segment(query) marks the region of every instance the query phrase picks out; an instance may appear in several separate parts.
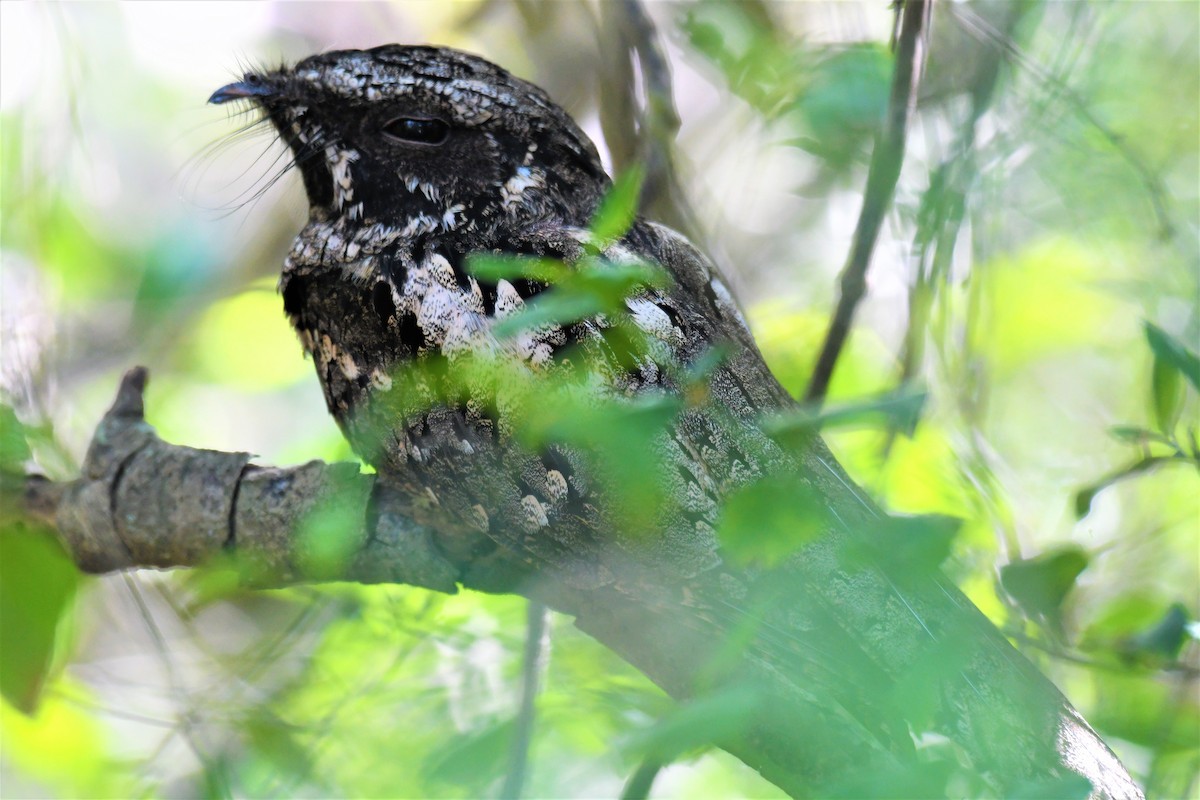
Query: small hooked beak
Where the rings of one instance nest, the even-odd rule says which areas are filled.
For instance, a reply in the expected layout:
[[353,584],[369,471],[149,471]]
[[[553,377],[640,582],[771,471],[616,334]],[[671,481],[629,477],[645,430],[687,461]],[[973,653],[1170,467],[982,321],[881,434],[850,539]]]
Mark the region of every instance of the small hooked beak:
[[245,80],[233,83],[220,88],[211,95],[207,102],[214,104],[222,104],[232,100],[265,97],[274,94],[274,89],[256,75],[247,75]]

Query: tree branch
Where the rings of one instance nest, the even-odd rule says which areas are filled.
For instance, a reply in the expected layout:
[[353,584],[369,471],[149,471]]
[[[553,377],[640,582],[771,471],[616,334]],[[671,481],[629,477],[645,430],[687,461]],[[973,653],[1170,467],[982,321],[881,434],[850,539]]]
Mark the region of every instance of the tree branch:
[[[706,742],[721,746],[792,795],[890,791],[882,781],[926,775],[931,765],[914,747],[910,731],[935,731],[953,741],[984,793],[1005,793],[1028,783],[1052,792],[1061,780],[1089,779],[1095,798],[1136,798],[1142,795],[1110,751],[1054,688],[939,574],[898,584],[885,567],[869,567],[851,541],[831,532],[775,571],[739,570],[730,564],[711,574],[681,580],[664,574],[652,598],[615,583],[581,587],[568,571],[536,566],[483,541],[461,541],[462,532],[429,529],[408,516],[403,499],[387,495],[354,465],[312,463],[288,469],[253,466],[245,453],[219,453],[163,443],[143,419],[144,368],[126,374],[115,402],[97,430],[80,479],[63,485],[32,477],[26,484],[24,510],[54,525],[78,565],[91,573],[138,567],[192,566],[230,550],[255,567],[242,574],[259,586],[323,579],[405,583],[453,592],[456,584],[488,592],[515,592],[575,617],[577,626],[620,655],[684,705],[674,720],[702,732],[663,740],[647,751],[648,764],[664,764]],[[835,493],[827,499],[848,520],[871,521]],[[847,784],[847,776],[870,776],[875,785]],[[650,778],[649,766],[633,789]]]
[[[431,555],[430,531],[410,520],[387,514],[373,530],[368,529],[368,511],[374,486],[374,476],[360,474],[358,464],[313,462],[288,469],[250,465],[250,454],[209,451],[170,444],[160,440],[143,418],[147,370],[136,367],[123,377],[116,400],[99,425],[84,462],[81,478],[63,485],[36,476],[27,478],[24,499],[25,512],[54,526],[79,568],[95,574],[136,567],[187,567],[199,565],[229,550],[254,567],[247,576],[250,583],[279,585],[332,577],[367,583],[406,583],[454,593],[458,577]],[[335,508],[339,552],[349,558],[336,567],[320,556],[328,544],[305,532],[308,525]]]

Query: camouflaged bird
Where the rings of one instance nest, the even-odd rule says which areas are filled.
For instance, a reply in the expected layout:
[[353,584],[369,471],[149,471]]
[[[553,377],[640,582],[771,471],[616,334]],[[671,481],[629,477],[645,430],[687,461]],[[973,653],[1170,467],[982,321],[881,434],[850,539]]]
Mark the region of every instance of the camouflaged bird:
[[[540,597],[636,665],[676,698],[688,698],[718,677],[772,689],[746,736],[721,742],[781,786],[803,787],[810,777],[918,763],[913,731],[947,735],[1001,797],[1025,780],[1086,773],[1098,798],[1141,796],[1112,754],[1057,692],[936,569],[895,571],[887,563],[904,548],[815,436],[786,451],[761,430],[762,414],[795,406],[765,365],[726,285],[709,260],[677,232],[639,218],[615,241],[596,241],[588,226],[612,184],[587,136],[542,90],[477,57],[445,48],[394,46],[319,54],[288,68],[250,74],[214,93],[212,102],[248,99],[261,108],[289,148],[308,195],[311,214],[286,260],[280,284],[285,310],[313,359],[329,409],[360,456],[376,468],[374,542],[404,553],[403,565],[378,577],[454,592],[456,584]],[[645,453],[662,503],[626,509],[608,488],[630,463],[597,460],[587,447],[550,443],[532,449],[519,441],[540,410],[536,393],[512,407],[492,391],[506,379],[556,374],[595,403],[675,398],[677,412],[647,434]],[[668,281],[642,285],[624,300],[624,314],[606,314],[500,334],[503,324],[548,288],[532,278],[483,279],[468,263],[482,253],[551,258],[579,271],[643,262],[661,267]],[[760,476],[788,475],[812,493],[808,506],[825,510],[821,533],[768,571],[732,562],[716,535],[722,501]],[[897,692],[920,685],[932,694],[915,719],[896,704]],[[478,355],[496,356],[501,373],[479,386],[468,365]],[[632,512],[651,535],[634,536],[622,524]],[[686,375],[706,363],[699,399]],[[648,346],[622,353],[632,328]],[[726,636],[742,641],[742,657],[731,660]],[[589,378],[571,369],[586,360]]]
[[[398,365],[439,358],[452,365],[469,353],[502,352],[531,371],[550,372],[568,351],[588,353],[615,395],[680,390],[667,365],[687,366],[718,345],[728,356],[712,377],[709,392],[741,428],[736,434],[702,410],[687,411],[652,445],[664,465],[659,478],[670,500],[654,510],[656,534],[632,548],[688,576],[721,564],[715,530],[721,497],[760,474],[762,463],[779,455],[751,422],[762,411],[791,401],[764,365],[731,293],[711,262],[676,231],[641,219],[601,253],[604,263],[648,262],[663,267],[671,279],[665,289],[644,288],[626,300],[627,320],[595,318],[497,337],[492,329],[546,287],[534,280],[478,279],[465,266],[471,254],[496,253],[549,257],[576,265],[592,245],[588,224],[611,184],[592,141],[541,89],[478,57],[448,49],[391,45],[370,50],[329,52],[277,71],[251,74],[213,94],[213,103],[248,97],[260,106],[290,148],[308,195],[311,215],[286,261],[280,285],[286,312],[315,363],[328,406],[357,452],[414,505],[408,511],[444,530],[483,531],[505,549],[574,570],[578,580],[600,583],[614,580],[602,551],[619,538],[595,470],[578,451],[553,445],[531,455],[511,443],[512,413],[487,413],[478,398],[431,409],[421,388],[392,386]],[[640,357],[630,369],[612,349],[609,332],[630,321],[661,348],[665,358]],[[480,553],[454,553],[453,537],[442,536],[437,545],[458,565],[438,577],[446,580]]]

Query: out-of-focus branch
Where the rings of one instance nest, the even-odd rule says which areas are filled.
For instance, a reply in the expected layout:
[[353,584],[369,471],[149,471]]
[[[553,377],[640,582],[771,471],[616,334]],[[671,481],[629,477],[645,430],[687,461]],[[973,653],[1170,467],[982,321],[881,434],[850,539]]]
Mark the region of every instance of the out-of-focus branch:
[[674,102],[669,62],[662,49],[654,23],[639,0],[622,0],[600,5],[601,30],[607,44],[601,51],[607,61],[599,87],[601,126],[617,172],[637,163],[645,170],[639,209],[648,216],[685,234],[694,241],[703,241],[692,211],[678,182],[675,164],[675,139],[680,127],[680,118]]
[[839,300],[805,396],[805,401],[817,407],[823,402],[836,364],[849,333],[854,314],[865,292],[866,275],[882,223],[893,196],[904,158],[908,122],[915,104],[924,61],[925,39],[933,0],[905,0],[897,9],[902,16],[897,43],[896,61],[886,117],[873,150],[863,202],[848,259],[841,275]]
[[545,639],[547,630],[548,610],[544,603],[531,599],[527,606],[526,638],[523,651],[522,680],[520,702],[505,780],[499,796],[505,800],[517,800],[521,795],[525,784],[534,725],[536,717],[536,699],[539,692],[539,681],[546,651]]

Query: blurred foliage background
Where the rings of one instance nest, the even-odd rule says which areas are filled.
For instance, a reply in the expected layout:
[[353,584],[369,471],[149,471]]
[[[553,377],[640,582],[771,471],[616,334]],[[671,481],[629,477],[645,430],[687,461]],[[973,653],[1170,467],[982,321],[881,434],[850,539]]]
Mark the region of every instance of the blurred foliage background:
[[[1200,661],[1195,643],[1200,581],[1200,496],[1196,459],[1200,265],[1200,16],[1192,2],[940,2],[935,10],[929,60],[897,197],[870,269],[868,294],[832,383],[831,401],[847,403],[905,387],[929,392],[913,435],[878,425],[829,431],[831,446],[856,477],[894,512],[950,514],[966,520],[946,567],[958,584],[1072,700],[1155,798],[1192,796],[1200,769]],[[474,50],[544,87],[579,119],[616,167],[638,157],[637,143],[610,117],[616,98],[637,97],[619,33],[619,3],[468,2],[0,4],[0,298],[5,402],[31,431],[32,459],[52,477],[70,478],[124,368],[143,363],[153,370],[147,417],[170,442],[259,454],[262,464],[350,458],[273,292],[279,264],[305,213],[302,189],[267,132],[204,102],[245,65],[291,60],[325,49],[423,41]],[[489,796],[501,785],[519,693],[525,601],[473,594],[445,597],[406,587],[316,586],[248,595],[214,588],[204,575],[142,573],[74,581],[22,546],[6,544],[0,573],[6,662],[52,652],[52,663],[10,667],[46,685],[34,716],[0,705],[0,780],[4,797],[263,796]],[[887,101],[892,15],[885,3],[650,3],[681,122],[672,161],[693,229],[731,277],[769,363],[793,394],[802,394],[823,334],[858,211],[872,140]],[[527,792],[530,796],[615,796],[637,763],[637,740],[671,705],[647,680],[558,617],[551,618]],[[660,797],[777,796],[780,792],[731,757],[711,750],[668,768],[653,787]]]

